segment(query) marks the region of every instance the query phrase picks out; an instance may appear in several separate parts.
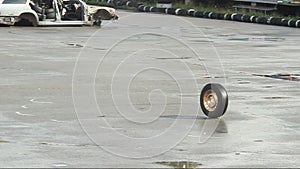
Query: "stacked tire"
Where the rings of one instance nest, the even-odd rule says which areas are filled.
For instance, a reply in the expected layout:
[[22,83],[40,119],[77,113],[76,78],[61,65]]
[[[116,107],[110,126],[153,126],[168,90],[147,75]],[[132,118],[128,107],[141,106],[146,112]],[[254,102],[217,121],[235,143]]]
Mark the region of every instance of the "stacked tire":
[[55,11],[53,8],[50,8],[45,10],[45,14],[47,19],[55,19],[56,18]]
[[252,16],[243,14],[235,13],[231,14],[225,13],[220,13],[204,11],[199,11],[192,9],[170,8],[159,8],[148,6],[143,5],[143,4],[130,1],[115,0],[106,0],[107,3],[113,3],[118,6],[121,6],[125,5],[129,7],[136,7],[139,12],[151,12],[162,13],[180,16],[186,16],[202,18],[216,19],[223,20],[228,20],[241,22],[254,23],[262,24],[275,25],[281,26],[296,27],[300,28],[300,20],[296,20],[290,19],[291,20],[280,18],[267,17],[259,16]]

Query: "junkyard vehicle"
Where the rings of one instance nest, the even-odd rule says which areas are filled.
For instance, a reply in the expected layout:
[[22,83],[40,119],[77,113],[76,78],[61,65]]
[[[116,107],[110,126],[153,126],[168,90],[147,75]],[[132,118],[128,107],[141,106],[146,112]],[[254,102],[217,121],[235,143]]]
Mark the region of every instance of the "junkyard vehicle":
[[95,24],[100,25],[102,20],[119,19],[114,8],[107,7],[93,6],[88,5],[81,0],[0,0],[0,24],[10,25],[21,24],[29,24],[33,26],[56,26],[63,25],[67,26],[86,25],[93,25]]

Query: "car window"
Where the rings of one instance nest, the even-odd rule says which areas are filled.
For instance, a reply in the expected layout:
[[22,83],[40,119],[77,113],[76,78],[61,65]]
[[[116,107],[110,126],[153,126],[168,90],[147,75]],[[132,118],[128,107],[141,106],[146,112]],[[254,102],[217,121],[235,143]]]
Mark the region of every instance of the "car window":
[[27,0],[5,0],[1,3],[4,4],[26,4]]

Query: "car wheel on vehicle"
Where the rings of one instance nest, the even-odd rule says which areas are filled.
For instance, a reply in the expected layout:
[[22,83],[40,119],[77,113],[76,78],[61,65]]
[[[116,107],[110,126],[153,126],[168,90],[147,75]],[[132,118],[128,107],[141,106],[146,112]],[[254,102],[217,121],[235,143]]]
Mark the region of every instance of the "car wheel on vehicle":
[[94,21],[94,25],[97,26],[99,26],[100,27],[102,22],[101,19],[97,19],[99,20]]
[[19,17],[20,19],[21,20],[14,25],[30,26],[31,25],[35,27],[38,26],[38,22],[34,15],[33,14],[25,13],[23,15],[22,13]]
[[94,18],[97,19],[100,17],[102,20],[109,20],[113,18],[113,17],[108,11],[104,9],[102,9],[98,10],[94,15]]

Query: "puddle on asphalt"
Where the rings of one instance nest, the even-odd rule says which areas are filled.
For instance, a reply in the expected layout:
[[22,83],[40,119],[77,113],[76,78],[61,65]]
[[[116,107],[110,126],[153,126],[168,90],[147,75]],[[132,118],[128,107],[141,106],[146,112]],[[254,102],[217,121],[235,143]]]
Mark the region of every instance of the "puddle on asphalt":
[[283,97],[273,96],[271,97],[264,97],[264,99],[272,100],[275,99],[286,99],[290,97]]
[[162,161],[160,162],[156,162],[154,163],[159,164],[175,168],[196,168],[198,166],[203,165],[200,163],[188,161]]
[[58,168],[64,167],[67,167],[67,164],[63,163],[56,163],[51,166]]
[[263,142],[263,140],[259,139],[253,141],[258,143],[260,142]]
[[23,73],[23,75],[28,76],[26,75],[35,76],[67,76],[67,74],[59,72],[52,72],[48,71],[50,72],[42,72],[28,73]]
[[68,43],[67,45],[72,47],[81,48],[84,46],[79,44],[73,43]]
[[214,131],[214,133],[228,133],[228,129],[225,120],[216,118],[215,119],[211,119],[207,117],[203,116],[199,116],[185,115],[163,115],[159,117],[162,118],[166,118],[175,119],[194,120],[192,119],[200,120],[196,122],[198,123],[209,122],[206,124],[211,124],[211,125],[217,122],[218,123]]
[[203,119],[201,120],[206,119],[207,119],[207,118],[203,116],[199,116],[185,115],[161,115],[160,118],[164,118],[179,119]]
[[236,34],[230,34],[232,33],[228,34],[221,34],[215,35],[218,37],[229,37],[236,36]]
[[252,35],[243,35],[237,34],[233,35],[225,36],[223,34],[223,37],[231,37],[227,39],[233,41],[262,41],[273,42],[284,41],[285,39],[286,38],[278,37],[267,37],[263,35],[256,35],[258,36]]
[[250,39],[248,38],[230,38],[227,40],[234,41],[248,41]]
[[213,79],[219,79],[226,78],[228,77],[222,76],[205,76],[202,78]]
[[93,48],[93,49],[101,51],[107,51],[109,49],[105,48],[100,48],[96,47],[98,48]]
[[284,38],[271,37],[269,38],[264,38],[265,41],[282,41],[286,39]]
[[29,116],[34,117],[36,115],[30,114],[28,114],[19,112],[15,112],[17,115],[22,116]]
[[188,40],[192,42],[203,43],[201,42],[208,43],[212,43],[215,41],[211,40],[207,40],[193,39]]
[[166,60],[176,60],[177,59],[182,60],[186,59],[190,59],[193,57],[180,57],[176,58],[157,58],[155,59]]
[[271,75],[255,74],[251,74],[254,76],[265,77],[269,78],[278,79],[292,81],[300,81],[300,74],[277,74]]
[[158,117],[162,118],[179,119],[188,119],[205,120],[203,121],[207,120],[212,122],[218,120],[219,122],[217,129],[218,128],[219,128],[221,132],[222,131],[226,130],[227,133],[227,128],[226,123],[223,119],[215,118],[209,118],[205,116],[201,116],[185,115],[162,115]]
[[[153,41],[157,42],[158,39],[156,39],[159,38],[164,38],[164,35],[157,34],[153,34],[149,33],[151,34],[144,34],[132,36],[126,39],[126,41],[137,42],[141,42],[141,41],[143,42],[148,41],[152,42]],[[161,39],[159,39],[159,40],[163,40]]]
[[1,140],[0,138],[0,143],[10,143],[10,142],[6,140]]
[[54,102],[41,101],[39,101],[35,99],[31,99],[30,102],[34,103],[43,104],[52,104]]
[[248,81],[242,81],[238,82],[238,84],[250,84],[250,82]]
[[267,44],[263,45],[253,45],[253,47],[267,48],[268,47],[274,47],[274,45],[270,44]]

